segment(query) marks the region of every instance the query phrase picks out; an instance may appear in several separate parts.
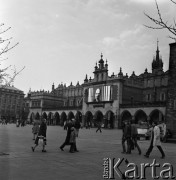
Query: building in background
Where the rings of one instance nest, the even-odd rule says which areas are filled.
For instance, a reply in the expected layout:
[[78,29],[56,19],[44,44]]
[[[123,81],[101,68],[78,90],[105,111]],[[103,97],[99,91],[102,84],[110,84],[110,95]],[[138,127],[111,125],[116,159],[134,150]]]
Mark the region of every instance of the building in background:
[[4,119],[8,122],[15,122],[17,118],[18,119],[21,120],[23,112],[24,104],[24,92],[18,89],[13,86],[2,86],[1,84],[0,89],[0,116],[1,120]]
[[83,84],[72,85],[72,83],[68,86],[61,84],[55,88],[54,83],[52,86],[52,91],[48,92],[48,96],[54,95],[53,98],[48,99],[48,103],[60,98],[60,106],[52,106],[44,108],[41,108],[41,104],[43,96],[39,95],[35,96],[31,94],[30,116],[36,117],[36,113],[43,116],[48,119],[49,122],[59,122],[57,124],[63,125],[64,121],[68,119],[75,118],[80,120],[84,126],[89,126],[93,127],[100,123],[106,128],[121,128],[123,120],[134,120],[136,124],[145,123],[150,123],[153,121],[166,121],[169,128],[176,134],[176,94],[176,80],[176,43],[170,44],[170,51],[169,68],[167,71],[163,71],[163,62],[160,54],[159,47],[157,42],[156,54],[151,62],[151,73],[146,68],[143,74],[137,75],[133,71],[131,75],[124,74],[121,67],[118,74],[108,75],[108,63],[104,61],[102,53],[99,62],[95,65],[93,73],[93,78],[86,76]]

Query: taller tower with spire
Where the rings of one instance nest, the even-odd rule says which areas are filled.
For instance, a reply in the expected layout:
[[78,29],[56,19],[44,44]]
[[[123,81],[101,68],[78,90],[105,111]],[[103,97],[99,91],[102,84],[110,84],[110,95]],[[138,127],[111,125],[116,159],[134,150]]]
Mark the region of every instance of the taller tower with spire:
[[160,56],[159,51],[160,53],[159,48],[159,44],[158,46],[159,41],[157,39],[157,46],[156,55],[153,59],[152,66],[152,73],[156,74],[156,73],[164,71],[163,70],[163,62],[161,57]]

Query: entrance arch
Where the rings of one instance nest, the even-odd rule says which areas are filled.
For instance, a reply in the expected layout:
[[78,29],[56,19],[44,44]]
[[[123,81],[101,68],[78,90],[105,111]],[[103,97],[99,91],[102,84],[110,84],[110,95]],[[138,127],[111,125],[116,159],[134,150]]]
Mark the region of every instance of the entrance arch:
[[105,122],[105,128],[114,128],[114,113],[113,112],[109,110],[109,112],[108,110],[105,116],[106,118],[104,124]]
[[163,121],[164,120],[164,116],[163,116],[162,112],[157,109],[153,110],[150,114],[150,118],[149,123],[152,124],[152,122],[156,122]]
[[30,124],[33,123],[33,122],[35,118],[35,116],[33,112],[32,112],[30,116]]
[[122,112],[121,116],[121,120],[122,122],[127,120],[131,120],[132,118],[132,116],[130,112],[126,110],[123,112]]
[[65,112],[62,112],[61,117],[60,125],[63,126],[65,121],[67,121],[67,116]]
[[48,125],[53,125],[53,113],[51,112],[49,112],[48,117]]
[[78,110],[75,116],[75,119],[79,121],[80,122],[82,122],[82,113],[79,111]]
[[140,124],[142,122],[147,122],[147,116],[145,112],[141,110],[138,110],[135,114],[134,116],[135,124]]
[[40,120],[40,116],[38,112],[37,112],[35,116],[36,121],[37,120]]
[[46,119],[47,121],[47,116],[46,112],[43,112],[42,118]]
[[97,111],[95,114],[93,120],[94,118],[94,125],[96,128],[98,124],[101,123],[101,124],[104,123],[103,115],[101,111]]
[[56,125],[60,125],[60,116],[58,112],[57,111],[54,115],[55,123]]
[[74,118],[75,118],[73,112],[71,110],[68,114],[68,120],[70,120]]
[[89,111],[87,111],[85,115],[85,122],[84,126],[86,126],[86,128],[92,127],[93,125],[93,116],[91,112]]

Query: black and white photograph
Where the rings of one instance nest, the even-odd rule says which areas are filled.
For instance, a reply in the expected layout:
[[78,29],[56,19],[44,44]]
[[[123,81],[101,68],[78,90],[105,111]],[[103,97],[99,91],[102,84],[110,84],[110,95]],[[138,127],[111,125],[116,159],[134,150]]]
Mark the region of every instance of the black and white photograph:
[[144,179],[148,180],[155,179],[176,179],[176,34],[176,0],[0,0],[0,180],[86,180],[123,179]]

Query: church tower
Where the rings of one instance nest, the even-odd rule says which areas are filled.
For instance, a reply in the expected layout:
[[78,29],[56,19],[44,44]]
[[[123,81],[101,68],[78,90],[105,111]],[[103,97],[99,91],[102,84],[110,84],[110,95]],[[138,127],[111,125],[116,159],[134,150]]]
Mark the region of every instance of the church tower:
[[152,73],[156,74],[156,73],[164,71],[163,70],[163,63],[162,59],[159,54],[160,50],[159,52],[158,39],[157,41],[157,46],[156,55],[153,60],[152,65]]
[[171,45],[170,43],[170,51],[169,66],[169,70],[168,87],[167,101],[166,108],[166,121],[168,129],[172,129],[171,130],[174,134],[176,137],[176,43],[172,43]]

